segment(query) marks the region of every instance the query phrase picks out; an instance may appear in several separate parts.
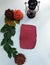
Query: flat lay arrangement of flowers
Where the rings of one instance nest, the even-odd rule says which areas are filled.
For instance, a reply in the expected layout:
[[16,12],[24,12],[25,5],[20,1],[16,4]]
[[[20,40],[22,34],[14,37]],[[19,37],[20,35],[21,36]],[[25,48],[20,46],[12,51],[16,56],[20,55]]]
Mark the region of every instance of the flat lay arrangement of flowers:
[[21,19],[23,18],[23,13],[19,10],[12,10],[9,9],[5,10],[5,19],[4,17],[5,21],[4,20],[5,24],[1,29],[1,31],[4,35],[4,37],[2,41],[1,42],[1,46],[3,46],[3,49],[6,51],[9,58],[14,57],[15,63],[17,63],[19,65],[24,64],[26,58],[25,57],[23,54],[17,52],[19,51],[15,50],[17,49],[13,47],[14,44],[12,39],[10,38],[15,35],[16,32],[15,29],[16,24],[19,24]]

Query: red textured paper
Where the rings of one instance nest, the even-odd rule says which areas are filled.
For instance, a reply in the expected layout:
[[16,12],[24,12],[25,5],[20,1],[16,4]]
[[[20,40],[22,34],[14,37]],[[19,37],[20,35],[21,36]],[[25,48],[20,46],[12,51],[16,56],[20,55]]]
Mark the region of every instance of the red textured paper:
[[22,24],[20,32],[20,47],[24,49],[33,49],[35,47],[36,43],[36,38],[37,36],[36,31],[36,27],[32,25],[28,25]]

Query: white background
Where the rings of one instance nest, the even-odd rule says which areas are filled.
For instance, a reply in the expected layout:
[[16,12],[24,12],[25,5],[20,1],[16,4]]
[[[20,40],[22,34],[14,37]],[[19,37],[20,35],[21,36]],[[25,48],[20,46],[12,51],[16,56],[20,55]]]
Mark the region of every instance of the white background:
[[[40,0],[40,7],[39,11],[34,19],[31,19],[27,18],[26,14],[25,13],[25,7],[24,2],[28,0],[0,0],[0,30],[1,28],[4,24],[4,14],[5,10],[9,8],[12,9],[19,9],[24,13],[24,17],[23,20],[21,20],[19,25],[16,25],[16,33],[14,37],[12,38],[14,42],[14,47],[16,47],[16,49],[17,49],[20,54],[20,52],[23,53],[26,57],[26,61],[24,65],[50,65],[50,0]],[[28,50],[24,49],[26,50],[20,48],[19,38],[20,34],[20,28],[21,24],[27,24],[31,25],[29,24],[34,25],[37,27],[37,38],[36,47],[34,49]],[[13,58],[9,59],[6,52],[5,52],[1,46],[0,47],[0,65],[16,65]],[[3,38],[3,35],[0,31],[0,44]]]

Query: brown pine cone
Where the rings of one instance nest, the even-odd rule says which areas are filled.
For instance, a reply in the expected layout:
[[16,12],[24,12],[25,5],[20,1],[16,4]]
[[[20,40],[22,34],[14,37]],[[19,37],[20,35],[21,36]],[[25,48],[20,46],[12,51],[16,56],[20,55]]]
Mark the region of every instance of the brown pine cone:
[[13,10],[8,9],[8,10],[5,11],[5,17],[11,20],[13,19]]
[[15,63],[19,65],[25,64],[24,63],[26,59],[24,55],[23,54],[19,54],[15,56]]

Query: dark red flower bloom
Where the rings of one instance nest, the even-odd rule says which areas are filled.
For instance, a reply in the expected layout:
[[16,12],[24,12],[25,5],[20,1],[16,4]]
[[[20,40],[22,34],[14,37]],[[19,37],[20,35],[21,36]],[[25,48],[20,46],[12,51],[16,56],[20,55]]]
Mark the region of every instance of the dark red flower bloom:
[[20,65],[24,64],[25,60],[26,59],[24,55],[19,53],[19,54],[15,56],[15,63],[18,63],[16,64]]
[[13,19],[13,10],[8,9],[8,10],[5,11],[5,17],[11,20]]

